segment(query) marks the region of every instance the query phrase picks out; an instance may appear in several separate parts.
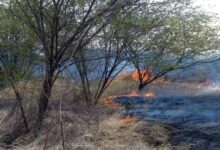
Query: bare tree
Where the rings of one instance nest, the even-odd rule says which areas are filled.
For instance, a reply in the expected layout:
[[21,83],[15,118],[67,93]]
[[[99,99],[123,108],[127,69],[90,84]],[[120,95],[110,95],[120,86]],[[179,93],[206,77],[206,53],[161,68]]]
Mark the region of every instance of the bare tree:
[[98,33],[108,25],[112,17],[116,15],[126,13],[127,10],[132,8],[139,0],[106,0],[102,1],[92,0],[82,0],[78,1],[66,0],[51,0],[47,1],[43,0],[15,0],[11,2],[11,9],[14,13],[17,16],[27,24],[33,31],[40,41],[42,45],[43,49],[43,53],[45,60],[45,75],[41,95],[39,99],[39,104],[38,123],[40,127],[43,120],[45,111],[46,111],[51,94],[53,84],[59,74],[59,68],[66,64],[70,58],[71,58],[93,39]]
[[116,30],[109,34],[103,33],[100,38],[97,38],[93,43],[99,42],[99,44],[94,44],[88,45],[86,49],[76,54],[73,61],[74,61],[76,69],[80,78],[80,83],[79,85],[82,90],[83,95],[86,102],[88,106],[92,106],[96,105],[98,101],[106,89],[109,85],[120,72],[124,69],[127,64],[128,63],[124,61],[127,56],[127,47],[130,41],[124,37],[120,37],[120,36]]

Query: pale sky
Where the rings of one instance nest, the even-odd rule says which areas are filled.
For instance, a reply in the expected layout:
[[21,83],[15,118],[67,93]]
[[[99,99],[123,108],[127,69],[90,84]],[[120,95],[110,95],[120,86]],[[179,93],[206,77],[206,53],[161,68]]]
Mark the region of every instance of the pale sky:
[[209,12],[217,13],[220,18],[220,0],[195,0],[195,4],[198,5],[199,5],[203,8]]

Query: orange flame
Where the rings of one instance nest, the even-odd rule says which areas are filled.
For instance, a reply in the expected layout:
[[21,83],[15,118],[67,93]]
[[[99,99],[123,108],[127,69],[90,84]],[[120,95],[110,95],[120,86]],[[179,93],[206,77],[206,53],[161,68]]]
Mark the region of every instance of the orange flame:
[[[126,71],[126,72],[121,73],[117,78],[118,79],[124,79],[129,78],[130,80],[130,78],[134,80],[135,81],[139,81],[139,77],[142,78],[143,81],[148,81],[153,78],[152,71],[151,67],[150,69],[141,69],[140,72],[140,74],[137,69],[135,71],[131,72]],[[167,80],[163,77],[161,77],[157,79],[156,82],[158,83],[162,83],[164,84],[169,83],[171,82]]]
[[137,121],[137,118],[129,115],[124,117],[123,116],[120,120],[120,123],[125,124],[129,124],[134,122]]
[[148,70],[144,69],[140,70],[140,74],[137,69],[132,73],[132,79],[136,81],[140,80],[139,79],[139,77],[143,79],[145,81],[146,81],[152,78],[152,70],[150,69],[146,69]]
[[110,106],[117,107],[122,105],[113,101],[113,99],[117,96],[111,96],[107,98],[106,98],[101,101],[101,103],[105,105]]
[[156,95],[152,92],[148,92],[144,95],[147,97],[154,97]]
[[129,94],[125,96],[142,96],[140,95],[148,97],[152,97],[157,96],[152,92],[148,92],[145,94],[141,94],[137,91],[133,91]]
[[125,96],[132,96],[130,97],[135,96],[141,96],[152,97],[157,96],[152,92],[148,92],[145,94],[141,94],[137,91],[132,91],[131,93],[123,95],[119,95],[106,97],[100,100],[100,103],[105,105],[108,106],[118,107],[119,106],[123,106],[123,104],[120,104],[113,101],[113,99],[118,97]]

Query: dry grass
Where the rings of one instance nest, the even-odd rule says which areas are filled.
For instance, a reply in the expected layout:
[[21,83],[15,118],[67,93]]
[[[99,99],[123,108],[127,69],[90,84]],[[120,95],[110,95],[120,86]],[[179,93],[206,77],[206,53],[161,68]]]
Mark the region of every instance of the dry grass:
[[135,123],[128,124],[124,124],[119,121],[120,115],[117,113],[115,114],[109,118],[102,121],[100,125],[100,129],[98,134],[97,137],[101,140],[97,140],[96,144],[99,148],[101,150],[151,150],[152,148],[153,147],[149,147],[146,143],[143,143],[142,139],[141,141],[142,135],[132,131],[131,129],[134,124]]
[[163,125],[165,124],[154,123],[156,122],[152,122],[142,123],[142,122],[137,124],[133,127],[133,131],[140,133],[144,135],[142,140],[152,145],[157,146],[164,144],[167,145],[170,137],[170,131],[172,130],[168,128],[170,127]]
[[[169,128],[161,124],[156,124],[136,122],[131,121],[126,124],[120,121],[121,115],[121,107],[114,107],[99,105],[93,110],[87,111],[87,109],[81,100],[82,95],[71,82],[66,82],[61,79],[58,79],[54,86],[50,106],[46,116],[44,124],[40,134],[37,139],[32,132],[16,139],[10,147],[17,150],[37,150],[41,149],[58,150],[62,149],[62,144],[60,124],[60,115],[59,108],[61,93],[62,95],[64,90],[66,94],[63,100],[62,111],[61,113],[64,130],[65,148],[72,150],[157,150],[169,150],[169,144],[168,144],[170,132]],[[118,79],[112,83],[112,85],[108,88],[103,97],[115,95],[126,95],[137,89],[138,83],[128,78]],[[24,89],[26,110],[32,105],[36,102],[40,92],[41,83],[28,83]],[[12,94],[11,88],[9,87],[1,91],[0,92],[4,94],[3,97],[10,97]],[[36,110],[27,110],[29,119],[36,115]],[[175,148],[175,150],[185,150],[186,146],[182,146],[182,149]],[[4,129],[10,129],[10,126],[4,127]],[[0,110],[0,114],[6,110]],[[157,148],[162,145],[162,149]],[[0,134],[1,136],[1,129]]]
[[112,82],[105,92],[103,96],[105,97],[106,96],[110,96],[115,95],[113,96],[122,95],[126,95],[130,93],[132,92],[130,91],[136,91],[138,87],[138,83],[130,78],[125,78],[123,79],[117,79]]
[[[72,111],[64,111],[62,114],[64,129],[65,145],[66,149],[75,150],[152,150],[154,149],[142,141],[142,135],[133,131],[132,128],[136,123],[126,124],[122,124],[119,119],[120,119],[120,113],[119,109],[113,108],[108,108],[103,106],[99,106],[99,110],[103,111],[99,113],[103,114],[99,119],[99,124],[95,118],[92,119],[91,111],[90,114],[78,110]],[[13,145],[11,145],[11,149],[22,150],[35,150],[44,149],[55,150],[62,149],[59,119],[59,114],[55,111],[50,111],[47,115],[43,128],[37,139],[34,139],[33,135],[29,134],[22,136],[14,141]]]

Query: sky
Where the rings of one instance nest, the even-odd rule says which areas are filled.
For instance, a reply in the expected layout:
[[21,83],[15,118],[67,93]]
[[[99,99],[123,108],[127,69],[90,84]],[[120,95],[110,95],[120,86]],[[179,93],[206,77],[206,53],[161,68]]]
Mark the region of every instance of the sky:
[[195,4],[198,5],[199,5],[207,11],[210,12],[217,13],[220,18],[220,0],[195,0]]

